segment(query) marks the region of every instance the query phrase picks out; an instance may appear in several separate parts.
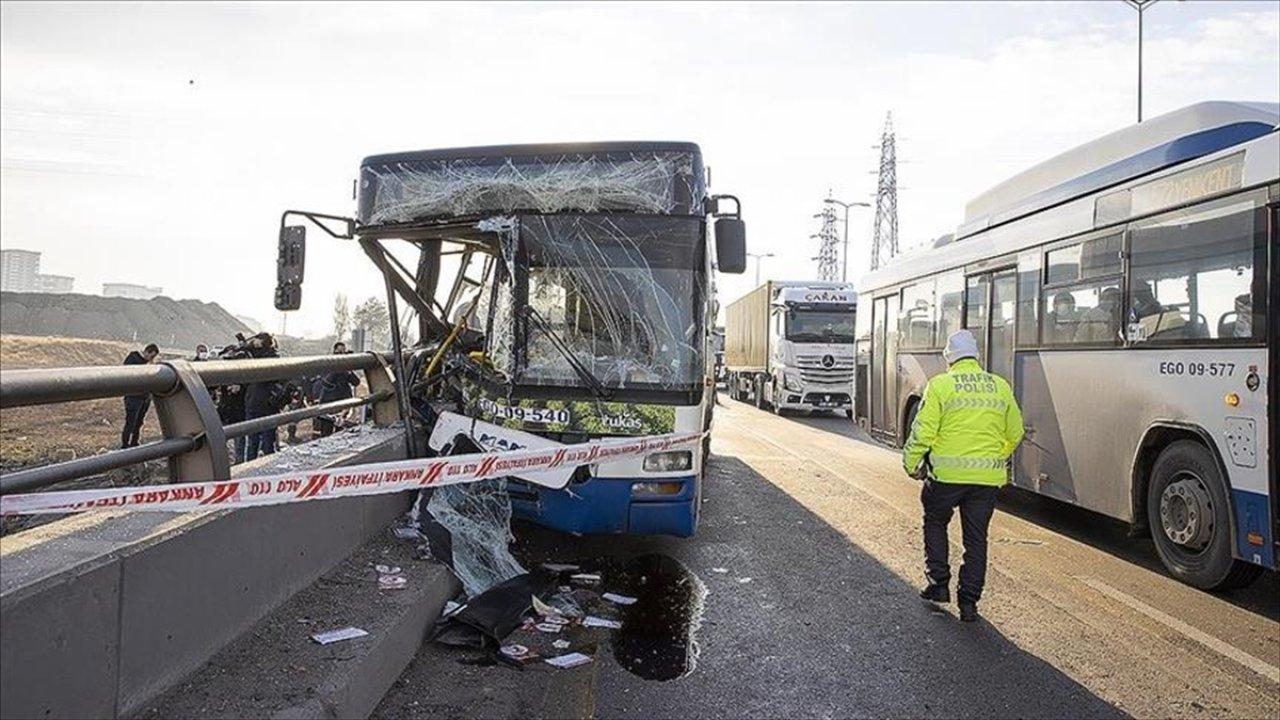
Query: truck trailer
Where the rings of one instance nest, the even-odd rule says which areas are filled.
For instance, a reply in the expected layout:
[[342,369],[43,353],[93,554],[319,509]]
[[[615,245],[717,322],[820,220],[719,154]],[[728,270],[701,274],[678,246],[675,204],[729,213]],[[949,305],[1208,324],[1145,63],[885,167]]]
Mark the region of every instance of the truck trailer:
[[854,399],[855,335],[855,315],[857,296],[852,284],[809,281],[768,281],[726,307],[725,364],[729,396],[781,414],[793,410],[829,410],[852,416]]

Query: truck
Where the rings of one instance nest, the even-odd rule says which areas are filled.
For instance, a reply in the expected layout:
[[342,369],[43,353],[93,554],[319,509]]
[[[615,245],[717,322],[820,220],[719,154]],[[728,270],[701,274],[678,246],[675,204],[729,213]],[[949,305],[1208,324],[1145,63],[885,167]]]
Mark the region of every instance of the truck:
[[[395,369],[411,455],[441,451],[444,439],[462,432],[483,451],[557,447],[602,439],[700,432],[702,446],[577,467],[567,487],[547,487],[513,476],[505,486],[513,515],[570,533],[692,535],[697,527],[714,402],[715,274],[742,273],[746,264],[745,228],[736,196],[710,194],[699,146],[686,142],[606,142],[450,148],[374,155],[361,162],[355,217],[290,210],[281,219],[276,307],[284,312],[300,306],[306,224],[287,224],[300,216],[333,237],[356,241],[385,277]],[[418,341],[406,349],[397,310],[403,305],[417,319]]]
[[750,402],[781,415],[793,410],[842,412],[851,418],[854,406],[855,322],[857,295],[852,284],[809,281],[768,281],[726,307],[725,362],[728,394],[735,400]]

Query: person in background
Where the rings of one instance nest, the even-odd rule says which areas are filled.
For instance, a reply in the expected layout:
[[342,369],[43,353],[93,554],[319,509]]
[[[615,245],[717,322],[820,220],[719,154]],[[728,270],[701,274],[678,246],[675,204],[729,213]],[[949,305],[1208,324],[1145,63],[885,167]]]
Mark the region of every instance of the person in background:
[[[246,384],[244,394],[244,402],[246,421],[277,414],[287,405],[294,391],[293,385],[275,381],[265,381]],[[254,460],[260,455],[272,454],[276,451],[277,427],[248,434],[245,456],[247,460]],[[270,358],[279,357],[274,337],[267,333],[260,333],[246,340],[250,355],[254,358]]]
[[[132,395],[124,397],[125,417],[121,438],[121,448],[135,447],[139,444],[141,428],[150,405],[150,395]],[[160,353],[157,344],[152,343],[145,346],[142,351],[131,351],[124,360],[123,365],[140,365],[153,363]]]
[[[224,427],[245,420],[244,386],[237,384],[216,387],[215,394],[215,402],[220,420]],[[232,464],[244,462],[246,458],[247,439],[244,435],[233,438],[234,450],[231,460]]]
[[207,345],[203,343],[198,343],[195,349],[195,353],[191,361],[207,361],[210,357]]
[[1046,342],[1070,342],[1075,333],[1075,326],[1078,321],[1075,298],[1069,291],[1061,291],[1054,296],[1051,310],[1045,314]]
[[1107,287],[1100,292],[1098,305],[1084,312],[1079,318],[1078,325],[1073,340],[1075,344],[1092,344],[1115,343],[1119,341],[1121,315],[1123,300],[1122,292],[1116,287]]
[[[352,371],[341,371],[324,375],[317,383],[317,399],[319,403],[331,402],[350,398],[354,396],[354,388],[360,384],[360,378]],[[315,418],[314,422],[317,433],[321,437],[327,436],[335,432],[336,426],[333,416],[323,415]],[[348,354],[346,344],[337,341],[332,347],[333,354]]]

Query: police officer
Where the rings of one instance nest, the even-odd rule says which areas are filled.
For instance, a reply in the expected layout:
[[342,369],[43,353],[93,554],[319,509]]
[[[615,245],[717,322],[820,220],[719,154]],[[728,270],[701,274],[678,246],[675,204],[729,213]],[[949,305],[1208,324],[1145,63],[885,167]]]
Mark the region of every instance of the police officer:
[[986,571],[987,533],[999,490],[1007,481],[1007,461],[1024,435],[1022,415],[1006,379],[982,370],[976,340],[967,329],[952,334],[942,355],[949,365],[947,372],[930,379],[902,456],[905,472],[925,482],[921,495],[924,514],[923,528],[928,585],[920,594],[923,599],[944,603],[951,601],[947,529],[955,508],[959,507],[964,548],[963,564],[959,572],[958,603],[961,621],[972,622],[978,619],[976,604],[981,597]]

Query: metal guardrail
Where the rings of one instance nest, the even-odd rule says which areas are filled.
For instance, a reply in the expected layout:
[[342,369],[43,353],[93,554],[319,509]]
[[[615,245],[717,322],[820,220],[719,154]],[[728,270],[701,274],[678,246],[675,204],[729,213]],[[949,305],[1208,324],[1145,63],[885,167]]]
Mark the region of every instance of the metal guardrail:
[[[190,482],[229,479],[231,463],[226,440],[359,406],[371,405],[374,425],[386,426],[402,418],[392,373],[384,357],[376,353],[195,362],[172,360],[153,365],[0,370],[0,409],[137,395],[152,395],[164,439],[85,458],[77,459],[0,475],[0,494],[34,490],[57,482],[90,476],[155,459],[167,458],[170,482]],[[291,379],[343,371],[362,371],[370,391],[368,396],[329,402],[223,426],[209,391],[210,387]]]

